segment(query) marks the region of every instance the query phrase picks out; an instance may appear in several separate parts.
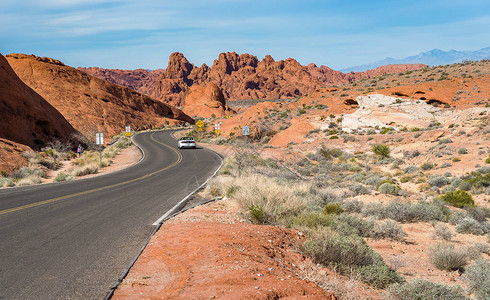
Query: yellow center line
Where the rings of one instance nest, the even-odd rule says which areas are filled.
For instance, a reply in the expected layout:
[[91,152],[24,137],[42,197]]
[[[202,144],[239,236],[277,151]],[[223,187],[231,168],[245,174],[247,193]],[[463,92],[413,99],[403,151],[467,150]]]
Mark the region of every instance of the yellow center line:
[[106,186],[85,191],[63,196],[51,199],[41,201],[25,205],[4,210],[0,211],[0,215],[1,215],[21,210],[46,204],[74,197],[83,195],[108,189],[135,182],[146,178],[169,169],[179,164],[182,160],[182,154],[178,151],[168,145],[158,141],[152,136],[156,133],[152,133],[150,137],[153,141],[166,147],[170,149],[175,152],[178,156],[177,161],[170,165],[166,167],[148,174],[126,181]]

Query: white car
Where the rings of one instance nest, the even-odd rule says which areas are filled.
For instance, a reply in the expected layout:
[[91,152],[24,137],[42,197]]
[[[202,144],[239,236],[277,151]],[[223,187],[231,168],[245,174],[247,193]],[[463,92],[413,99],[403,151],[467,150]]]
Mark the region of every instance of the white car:
[[179,149],[186,148],[196,148],[196,142],[194,138],[192,137],[183,137],[179,139],[178,143],[178,147]]

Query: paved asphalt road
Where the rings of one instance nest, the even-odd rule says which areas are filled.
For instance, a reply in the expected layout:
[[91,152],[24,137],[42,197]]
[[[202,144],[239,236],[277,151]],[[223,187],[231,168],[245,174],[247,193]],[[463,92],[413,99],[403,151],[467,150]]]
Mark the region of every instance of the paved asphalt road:
[[92,178],[68,182],[16,188],[0,189],[0,299],[102,299],[142,247],[154,228],[153,223],[214,173],[222,161],[215,153],[205,149],[176,149],[176,140],[170,136],[171,131],[139,133],[133,140],[144,150],[145,158],[136,165],[115,173]]

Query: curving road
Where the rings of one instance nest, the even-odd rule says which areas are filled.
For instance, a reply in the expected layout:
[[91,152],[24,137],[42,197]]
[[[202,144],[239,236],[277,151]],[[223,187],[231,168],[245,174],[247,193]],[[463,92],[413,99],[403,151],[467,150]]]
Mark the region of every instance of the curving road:
[[0,299],[102,299],[142,247],[154,228],[153,223],[202,183],[220,167],[221,160],[216,154],[206,149],[178,150],[171,131],[139,133],[133,139],[144,151],[144,158],[136,165],[112,174],[74,181],[26,187],[0,189]]

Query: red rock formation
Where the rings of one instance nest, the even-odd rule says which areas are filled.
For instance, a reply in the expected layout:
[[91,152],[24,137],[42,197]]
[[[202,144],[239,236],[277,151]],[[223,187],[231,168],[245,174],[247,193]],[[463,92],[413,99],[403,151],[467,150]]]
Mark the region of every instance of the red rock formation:
[[41,60],[33,55],[13,54],[6,56],[13,69],[22,80],[51,104],[78,130],[83,133],[92,135],[96,131],[103,131],[110,136],[124,131],[124,126],[129,125],[136,130],[144,129],[171,123],[193,122],[192,118],[177,109],[127,88],[90,76],[85,73],[74,68]]
[[[60,113],[55,108],[32,89],[23,82],[22,82],[4,57],[0,53],[0,118],[1,122],[0,131],[0,138],[37,148],[42,146],[49,141],[59,140],[68,141],[76,131]],[[44,61],[60,66],[58,61],[41,58],[37,58],[37,62],[42,63],[46,63]]]
[[203,85],[209,82],[215,83],[223,92],[225,98],[232,100],[242,99],[279,98],[291,98],[309,93],[322,86],[343,83],[365,78],[369,79],[375,76],[423,68],[426,65],[391,65],[364,72],[353,72],[345,74],[331,69],[325,66],[318,67],[313,64],[303,66],[293,59],[275,61],[269,54],[260,62],[257,57],[249,54],[238,55],[234,52],[220,53],[211,68],[204,64],[200,67],[193,66],[181,53],[171,53],[168,68],[164,71],[160,70],[144,73],[137,69],[133,75],[127,75],[132,71],[106,70],[102,73],[100,69],[86,68],[80,68],[85,72],[97,77],[130,87],[159,100],[179,106],[183,105],[186,90],[193,85]]
[[183,110],[187,115],[192,116],[208,118],[211,117],[221,117],[235,113],[235,112],[226,106],[224,95],[217,85],[213,83],[209,83],[205,86],[192,85],[186,93],[185,99],[185,103]]

